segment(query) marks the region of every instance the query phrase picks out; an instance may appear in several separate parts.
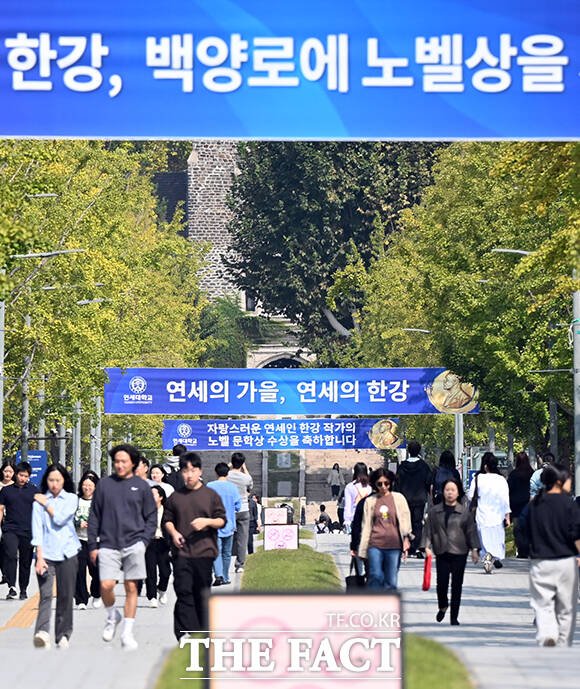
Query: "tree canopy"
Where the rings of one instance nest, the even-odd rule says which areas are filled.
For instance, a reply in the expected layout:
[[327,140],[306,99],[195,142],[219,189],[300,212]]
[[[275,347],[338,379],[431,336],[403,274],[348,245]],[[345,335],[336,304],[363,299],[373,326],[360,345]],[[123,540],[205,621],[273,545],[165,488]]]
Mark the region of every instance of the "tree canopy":
[[[572,292],[579,287],[571,272],[579,265],[580,235],[576,185],[578,144],[554,143],[455,143],[442,152],[435,168],[434,184],[426,191],[420,204],[404,213],[401,228],[389,236],[384,249],[368,271],[360,335],[353,345],[363,365],[445,365],[479,386],[483,411],[525,439],[541,440],[546,427],[548,398],[553,397],[565,408],[571,404],[572,383],[567,375],[533,373],[537,370],[570,368],[571,354],[566,333],[572,311]],[[498,248],[530,251],[529,255],[493,252]],[[408,332],[408,327],[429,332]]]
[[[41,387],[46,394],[45,410],[57,418],[71,412],[77,399],[90,408],[93,397],[102,391],[105,366],[195,366],[205,346],[199,333],[199,318],[204,302],[198,286],[197,272],[201,264],[200,249],[180,236],[180,218],[169,225],[161,223],[156,216],[156,202],[149,172],[153,165],[148,151],[85,141],[0,142],[0,255],[6,271],[2,287],[6,305],[5,410],[7,443],[18,443],[19,386],[25,370],[29,379],[33,418],[42,412],[35,400]],[[41,258],[17,258],[24,254],[75,250],[80,252]]]
[[355,290],[334,290],[331,309],[329,303],[329,292],[339,271],[347,269],[354,259],[368,267],[372,254],[371,237],[378,221],[387,233],[395,227],[401,210],[417,202],[424,187],[430,183],[436,144],[357,143],[257,142],[240,144],[239,151],[241,173],[235,179],[232,192],[233,220],[231,224],[232,241],[227,266],[236,285],[258,300],[266,312],[286,317],[299,326],[302,343],[317,354],[319,365],[332,364],[344,339],[349,337],[356,322],[356,311],[361,305]]

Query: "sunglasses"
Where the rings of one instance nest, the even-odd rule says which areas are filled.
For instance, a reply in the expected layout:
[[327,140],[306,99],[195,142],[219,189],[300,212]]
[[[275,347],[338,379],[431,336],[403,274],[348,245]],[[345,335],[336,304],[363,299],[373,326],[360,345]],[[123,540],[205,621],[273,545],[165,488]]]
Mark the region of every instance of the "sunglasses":
[[385,480],[386,481],[377,481],[375,485],[378,487],[381,486],[390,486],[390,482]]

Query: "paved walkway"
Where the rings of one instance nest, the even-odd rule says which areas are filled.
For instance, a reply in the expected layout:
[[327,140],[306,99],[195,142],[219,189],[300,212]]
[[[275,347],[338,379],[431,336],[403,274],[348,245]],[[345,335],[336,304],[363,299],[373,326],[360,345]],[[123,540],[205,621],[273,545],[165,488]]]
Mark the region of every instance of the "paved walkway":
[[[580,630],[576,632],[575,645],[572,649],[536,648],[527,591],[527,561],[508,560],[502,570],[486,576],[480,567],[469,565],[466,573],[459,627],[451,627],[447,621],[438,625],[434,619],[437,608],[434,587],[428,593],[421,590],[423,561],[411,560],[402,566],[399,579],[404,605],[405,630],[432,638],[451,647],[467,665],[479,689],[577,689],[580,675]],[[135,633],[140,645],[137,651],[128,653],[121,649],[118,635],[110,645],[100,640],[105,617],[103,610],[75,611],[73,636],[69,650],[51,649],[47,651],[34,649],[32,645],[33,624],[36,617],[36,587],[33,576],[30,589],[31,598],[26,602],[4,600],[7,586],[0,587],[0,676],[3,687],[25,689],[153,689],[168,650],[175,646],[172,634],[172,613],[174,598],[170,585],[169,605],[155,609],[148,608],[146,599],[140,597]],[[335,558],[342,574],[346,574],[350,561],[347,536],[324,534],[316,537],[315,545],[318,550],[331,553]],[[239,588],[241,575],[233,576],[233,585],[212,590],[225,595]],[[122,604],[122,587],[118,587],[118,601]]]
[[[411,559],[400,567],[399,582],[403,600],[404,630],[431,638],[452,648],[467,666],[479,689],[577,689],[580,683],[580,625],[576,630],[574,647],[570,648],[539,648],[535,645],[532,609],[529,604],[528,585],[528,562],[524,560],[508,559],[502,569],[486,575],[480,565],[468,564],[465,577],[459,627],[451,627],[448,618],[440,624],[434,620],[437,609],[434,570],[431,591],[422,592],[423,561]],[[323,534],[317,536],[317,550],[333,554],[342,575],[346,576],[350,563],[348,544],[349,537],[342,535]]]
[[[134,635],[139,643],[139,650],[132,652],[123,651],[120,642],[120,627],[113,642],[105,643],[100,639],[105,619],[104,609],[89,608],[85,611],[74,610],[74,629],[69,650],[60,650],[53,646],[49,649],[34,649],[32,639],[38,604],[36,578],[33,574],[29,590],[29,601],[5,601],[8,586],[0,586],[0,683],[3,689],[132,689],[155,689],[157,679],[169,650],[175,647],[172,612],[175,598],[170,584],[168,605],[153,609],[149,608],[147,599],[140,596]],[[213,590],[224,594],[239,589],[241,575],[232,575],[232,585]],[[117,605],[122,606],[124,600],[123,587],[117,586]],[[50,631],[54,642],[54,626]],[[51,624],[54,625],[54,610]]]

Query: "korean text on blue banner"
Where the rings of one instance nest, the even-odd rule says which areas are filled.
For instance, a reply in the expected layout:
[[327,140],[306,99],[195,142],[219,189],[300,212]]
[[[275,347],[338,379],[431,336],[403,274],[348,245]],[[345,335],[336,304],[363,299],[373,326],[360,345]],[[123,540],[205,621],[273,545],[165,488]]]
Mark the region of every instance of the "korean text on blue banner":
[[578,116],[580,56],[578,33],[579,5],[568,0],[418,0],[409,3],[402,0],[292,0],[291,5],[260,0],[124,0],[122,13],[116,0],[5,0],[0,5],[0,136],[27,137],[192,138],[196,137],[312,139],[386,138],[577,138],[580,132]]
[[163,448],[168,450],[177,444],[182,444],[191,450],[295,450],[316,449],[333,450],[356,449],[392,449],[403,446],[403,439],[398,433],[398,419],[354,418],[320,419],[309,418],[268,420],[244,419],[165,420],[163,430]]
[[352,369],[216,369],[108,368],[106,372],[110,381],[105,384],[105,413],[120,414],[144,414],[224,416],[284,415],[282,416],[366,415],[434,414],[439,412],[460,413],[475,411],[478,391],[450,371],[440,368]]

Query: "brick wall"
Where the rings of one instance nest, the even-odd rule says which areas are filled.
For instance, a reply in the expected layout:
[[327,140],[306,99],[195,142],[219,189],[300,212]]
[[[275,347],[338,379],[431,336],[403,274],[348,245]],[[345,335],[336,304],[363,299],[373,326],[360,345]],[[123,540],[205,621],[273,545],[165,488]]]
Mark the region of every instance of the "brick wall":
[[195,141],[192,145],[192,152],[188,160],[188,234],[192,241],[210,243],[210,248],[201,277],[201,286],[211,299],[238,291],[228,280],[221,262],[221,256],[229,246],[229,234],[226,228],[232,216],[226,202],[233,178],[237,171],[236,156],[236,143],[223,141]]

